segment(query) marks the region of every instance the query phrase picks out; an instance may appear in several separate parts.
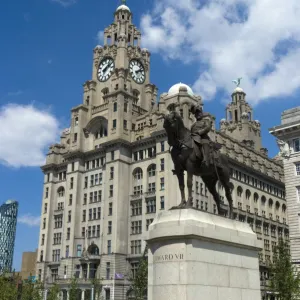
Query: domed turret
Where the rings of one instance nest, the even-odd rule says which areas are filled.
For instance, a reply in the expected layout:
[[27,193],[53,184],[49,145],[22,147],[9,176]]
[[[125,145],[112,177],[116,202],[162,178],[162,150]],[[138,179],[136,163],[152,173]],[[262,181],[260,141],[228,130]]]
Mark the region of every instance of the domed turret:
[[180,82],[181,83],[178,83],[174,85],[170,88],[168,92],[168,96],[175,95],[179,93],[182,88],[186,89],[187,93],[192,96],[194,96],[194,94],[192,90],[189,86],[185,84]]
[[128,6],[124,4],[120,5],[116,10],[116,12],[120,10],[127,11],[131,12]]

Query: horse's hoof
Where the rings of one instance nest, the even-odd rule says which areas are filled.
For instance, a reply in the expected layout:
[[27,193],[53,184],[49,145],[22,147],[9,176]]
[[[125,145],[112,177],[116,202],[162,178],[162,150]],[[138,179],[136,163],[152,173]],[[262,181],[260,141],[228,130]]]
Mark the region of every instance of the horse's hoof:
[[178,208],[182,208],[186,206],[186,201],[182,202],[178,205]]

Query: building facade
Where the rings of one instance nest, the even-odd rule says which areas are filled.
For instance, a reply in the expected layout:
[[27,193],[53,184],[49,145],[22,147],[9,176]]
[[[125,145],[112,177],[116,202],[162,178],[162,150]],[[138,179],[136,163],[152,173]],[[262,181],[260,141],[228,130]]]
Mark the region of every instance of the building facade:
[[290,233],[290,245],[292,260],[294,264],[296,264],[299,270],[300,258],[300,229],[299,225],[300,217],[300,107],[295,108],[284,111],[281,116],[281,124],[270,129],[269,132],[273,135],[278,138],[277,142],[280,149],[280,155],[283,162],[285,179],[286,197],[288,213],[288,218]]
[[14,249],[16,230],[17,219],[18,209],[18,201],[8,200],[4,204],[0,206],[0,273],[5,272],[11,272],[12,268]]
[[35,277],[36,273],[37,252],[37,250],[34,252],[23,252],[22,257],[22,261],[21,272],[18,274],[21,276],[22,280],[26,280],[30,278],[32,279]]
[[[166,133],[163,128],[163,112],[178,110],[188,128],[195,121],[190,112],[191,104],[202,103],[201,97],[194,94],[191,88],[181,83],[172,86],[167,93],[163,93],[157,102],[157,88],[150,80],[150,54],[148,50],[140,47],[142,35],[132,22],[132,14],[128,6],[122,5],[115,10],[113,23],[104,30],[104,45],[95,47],[93,55],[92,79],[84,83],[83,103],[71,109],[71,126],[62,133],[60,143],[51,146],[44,167],[44,187],[37,269],[37,276],[49,286],[55,281],[61,286],[63,297],[67,300],[68,284],[73,276],[77,276],[83,299],[89,299],[92,289],[91,279],[98,278],[102,281],[104,299],[130,299],[130,279],[134,277],[145,246],[146,233],[157,212],[168,209],[180,203],[180,195],[176,176],[172,174],[173,165],[169,152]],[[267,293],[266,282],[269,262],[272,258],[272,250],[280,236],[288,237],[282,163],[267,157],[267,149],[261,148],[260,122],[253,120],[252,108],[246,101],[246,95],[240,87],[233,91],[231,100],[226,109],[226,118],[221,120],[219,132],[214,127],[210,137],[223,145],[222,151],[227,155],[231,165],[231,170],[235,217],[243,222],[248,222],[264,242],[265,247],[260,256],[263,290],[263,296]],[[213,200],[200,178],[194,176],[194,207],[212,213],[217,213]],[[227,204],[222,186],[218,187],[226,208]]]

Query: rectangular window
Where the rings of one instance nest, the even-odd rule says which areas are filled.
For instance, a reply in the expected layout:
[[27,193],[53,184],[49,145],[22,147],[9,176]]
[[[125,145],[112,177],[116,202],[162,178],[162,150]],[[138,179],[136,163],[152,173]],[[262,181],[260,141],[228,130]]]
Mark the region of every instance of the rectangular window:
[[71,222],[71,211],[68,211],[68,222]]
[[131,204],[132,216],[134,216],[141,215],[142,213],[142,201],[140,200],[136,201],[132,201]]
[[126,101],[124,104],[124,112],[127,112],[128,110],[128,103]]
[[113,197],[113,185],[110,185],[109,196],[109,197]]
[[81,250],[82,252],[82,245],[77,245],[77,257],[81,257],[81,252],[82,254]]
[[45,190],[45,198],[48,198],[49,194],[49,190],[48,186]]
[[299,203],[300,201],[300,186],[298,186],[296,187],[297,193],[297,199]]
[[94,175],[91,175],[90,182],[90,183],[91,188],[94,184]]
[[88,176],[85,177],[84,188],[86,188],[88,187]]
[[43,246],[45,241],[45,234],[42,234],[41,241],[41,246]]
[[94,180],[94,184],[97,185],[99,184],[99,174],[95,174]]
[[70,189],[73,189],[74,183],[74,179],[72,176],[70,179]]
[[48,205],[46,202],[44,205],[44,213],[47,213],[47,209]]
[[77,141],[78,134],[76,132],[74,135],[74,142],[78,142]]
[[107,243],[107,254],[111,254],[111,240],[108,240]]
[[112,221],[108,221],[108,234],[111,234],[112,232]]
[[164,196],[161,196],[160,199],[160,203],[161,209],[162,211],[165,207],[165,201]]
[[101,219],[101,207],[98,207],[97,210],[97,218],[98,220]]
[[75,169],[75,164],[76,163],[72,162],[71,167],[71,168],[72,173]]
[[69,196],[69,206],[73,205],[72,204],[73,196],[71,193]]
[[110,278],[110,262],[107,262],[106,265],[106,279],[109,280]]
[[84,196],[83,201],[83,205],[86,205],[87,203],[87,193],[85,193]]
[[113,111],[116,112],[117,112],[117,102],[114,102],[113,105]]
[[154,199],[150,199],[152,200],[148,200],[147,199],[146,204],[147,213],[155,213],[156,211],[156,200]]
[[294,152],[300,152],[300,139],[293,139],[293,148]]
[[86,220],[86,210],[83,210],[82,219],[83,222],[87,221]]
[[146,222],[146,231],[150,230],[149,229],[150,224],[152,223],[154,219],[147,219]]
[[98,238],[99,236],[100,238],[100,225],[97,225],[97,234],[96,232]]
[[83,239],[84,237],[85,239],[86,234],[85,229],[85,227],[82,227],[82,235],[81,233]]
[[297,176],[300,176],[300,163],[295,163],[296,171]]
[[114,167],[110,167],[110,179],[111,181],[114,177]]
[[114,130],[117,126],[117,120],[115,118],[113,121],[113,128]]
[[74,125],[77,126],[78,126],[79,120],[78,116],[77,118],[76,116],[74,119]]
[[89,221],[92,220],[92,209],[89,209]]
[[50,180],[50,174],[48,172],[47,177],[47,182],[51,181]]
[[107,215],[111,216],[113,212],[113,203],[109,203],[109,214]]
[[67,228],[67,240],[71,239],[70,238],[70,233],[71,229],[69,228]]
[[161,143],[161,152],[164,152],[165,150],[165,143],[163,140]]
[[43,221],[43,227],[41,228],[45,229],[46,227],[46,218],[44,218]]
[[141,254],[141,240],[133,240],[135,241],[131,241],[131,254]]
[[163,176],[161,179],[160,177],[160,189],[163,190],[165,189],[164,180]]
[[115,155],[113,154],[115,154],[114,151],[111,151],[111,160],[113,161],[115,159]]
[[127,129],[127,120],[123,120],[123,128],[126,129]]
[[164,171],[165,170],[164,159],[161,159],[160,161],[160,165],[161,171]]

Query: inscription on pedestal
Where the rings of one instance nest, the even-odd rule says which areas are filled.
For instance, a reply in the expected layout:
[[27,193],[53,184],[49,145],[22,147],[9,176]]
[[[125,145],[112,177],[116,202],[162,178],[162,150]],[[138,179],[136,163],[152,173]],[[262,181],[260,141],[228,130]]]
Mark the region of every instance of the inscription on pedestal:
[[169,253],[171,254],[166,254],[155,256],[153,258],[154,262],[160,262],[173,261],[182,260],[184,259],[184,255],[181,253],[173,254]]

